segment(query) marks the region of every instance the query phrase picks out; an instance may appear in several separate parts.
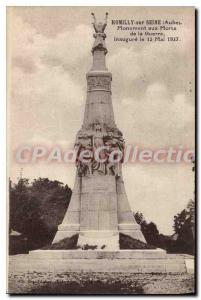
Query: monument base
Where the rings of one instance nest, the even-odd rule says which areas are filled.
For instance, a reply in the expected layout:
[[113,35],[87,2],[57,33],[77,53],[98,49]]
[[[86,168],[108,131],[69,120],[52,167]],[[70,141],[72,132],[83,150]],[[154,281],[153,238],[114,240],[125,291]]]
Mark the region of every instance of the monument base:
[[90,246],[97,246],[93,249],[117,250],[120,249],[119,242],[119,234],[121,233],[126,235],[132,238],[146,243],[146,241],[142,233],[138,224],[124,224],[118,224],[118,230],[80,230],[80,224],[63,224],[59,225],[57,233],[53,241],[53,244],[59,243],[66,238],[70,238],[78,233],[79,236],[77,246],[82,248],[87,245]]
[[121,233],[128,236],[132,238],[140,241],[144,243],[146,243],[146,241],[144,237],[140,228],[140,225],[136,224],[132,224],[128,223],[129,224],[124,223],[123,224],[119,224],[118,227],[119,233]]
[[119,248],[119,233],[118,231],[104,230],[98,231],[94,231],[90,230],[92,231],[83,231],[79,232],[79,236],[77,246],[83,248],[87,246],[88,247],[95,247],[94,249],[116,250],[120,249]]
[[66,224],[62,224],[58,226],[58,230],[55,236],[52,244],[59,243],[61,241],[66,238],[70,238],[74,236],[75,235],[80,233],[80,225],[78,224],[70,224],[64,225]]
[[37,250],[29,252],[29,259],[31,263],[31,270],[44,271],[44,263],[47,262],[45,266],[46,271],[53,272],[119,272],[142,273],[186,273],[187,271],[184,256],[173,254],[166,254],[166,251],[159,249],[148,249],[144,250],[120,250],[116,251],[96,250]]

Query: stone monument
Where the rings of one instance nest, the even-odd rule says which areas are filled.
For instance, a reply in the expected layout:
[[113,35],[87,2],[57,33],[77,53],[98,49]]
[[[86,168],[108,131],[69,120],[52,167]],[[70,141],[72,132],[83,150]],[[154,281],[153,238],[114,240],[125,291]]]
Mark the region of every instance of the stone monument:
[[[156,273],[187,273],[187,267],[184,256],[166,253],[164,249],[150,249],[147,245],[143,245],[143,249],[120,249],[119,240],[120,233],[146,243],[139,226],[135,221],[126,195],[122,174],[122,169],[124,146],[124,140],[121,132],[117,127],[115,123],[111,97],[111,88],[112,74],[106,69],[105,58],[107,51],[105,41],[106,35],[104,31],[107,24],[107,13],[104,23],[98,23],[93,13],[93,24],[95,31],[94,35],[95,40],[92,48],[93,62],[92,67],[87,74],[87,97],[83,125],[77,134],[75,146],[77,153],[76,167],[77,169],[74,187],[69,207],[61,225],[60,225],[53,241],[56,247],[52,244],[49,249],[39,249],[30,252],[26,263],[30,271],[44,272],[44,268],[53,274],[57,272],[115,272]],[[75,249],[66,249],[58,242],[76,235],[78,237]],[[109,159],[112,154],[114,161]],[[97,156],[97,151],[102,155]],[[117,155],[121,159],[116,159]]]
[[[146,242],[139,226],[135,221],[126,195],[122,173],[122,169],[124,146],[124,141],[122,133],[117,127],[115,123],[111,94],[111,88],[112,74],[107,70],[105,59],[107,52],[107,48],[105,43],[106,35],[104,31],[107,25],[107,12],[104,22],[98,22],[92,12],[93,20],[93,25],[95,32],[93,36],[95,40],[91,51],[93,56],[93,64],[86,76],[87,82],[87,94],[83,125],[77,134],[75,146],[77,150],[76,173],[75,183],[69,207],[61,225],[59,225],[58,230],[54,239],[53,243],[57,243],[63,239],[79,234],[78,244],[82,249],[85,245],[96,246],[96,249],[113,250],[119,250],[119,232],[144,242]],[[113,161],[109,161],[109,157],[113,157]],[[81,155],[84,160],[80,160]],[[91,157],[88,153],[92,153]]]

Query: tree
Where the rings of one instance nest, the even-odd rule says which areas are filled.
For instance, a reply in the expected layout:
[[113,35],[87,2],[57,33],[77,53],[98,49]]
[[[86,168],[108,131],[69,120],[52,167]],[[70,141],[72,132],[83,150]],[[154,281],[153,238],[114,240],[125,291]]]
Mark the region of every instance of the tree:
[[137,211],[134,215],[134,217],[137,223],[141,226],[141,230],[147,242],[147,243],[151,244],[155,246],[158,246],[159,240],[159,232],[155,223],[152,222],[148,223],[147,222],[144,217],[142,213],[138,212]]
[[174,231],[176,234],[180,234],[183,226],[184,226],[185,223],[188,215],[186,210],[184,208],[181,212],[174,216],[174,223],[173,227]]
[[189,218],[190,226],[192,230],[193,237],[195,237],[195,200],[193,200],[191,199],[188,204],[187,206],[187,210],[189,215]]
[[[177,239],[180,246],[181,250],[185,251],[185,253],[193,254],[194,253],[195,243],[195,199],[191,199],[188,203],[186,208],[184,209],[174,217],[174,222],[173,226],[174,230],[178,235],[178,239]],[[192,164],[193,162],[192,171],[195,172],[195,161],[193,157],[192,159]],[[195,196],[195,191],[194,194]]]
[[186,209],[183,210],[174,217],[174,223],[173,227],[176,234],[177,233],[178,235],[178,242],[187,253],[192,254],[194,253],[195,236],[194,232],[195,222],[195,204],[194,200],[190,200],[188,204]]
[[143,214],[139,212],[136,212],[134,215],[134,217],[137,223],[140,225],[145,221]]
[[10,181],[9,185],[10,207],[9,228],[17,231],[23,234],[28,240],[28,248],[31,249],[39,248],[51,242],[57,230],[58,225],[62,222],[70,201],[72,191],[68,186],[58,181],[52,181],[47,178],[41,178],[35,179],[30,184],[28,179],[22,178],[15,185]]

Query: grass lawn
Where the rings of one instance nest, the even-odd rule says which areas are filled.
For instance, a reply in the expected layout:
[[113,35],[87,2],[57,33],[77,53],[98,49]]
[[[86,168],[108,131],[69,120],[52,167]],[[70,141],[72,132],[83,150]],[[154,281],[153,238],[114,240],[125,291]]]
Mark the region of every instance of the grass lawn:
[[28,294],[185,294],[194,293],[194,276],[190,274],[145,274],[123,273],[92,273],[88,272],[84,273],[72,272],[66,272],[57,274],[49,272],[15,273],[11,272],[9,276],[9,293],[19,294],[23,293]]

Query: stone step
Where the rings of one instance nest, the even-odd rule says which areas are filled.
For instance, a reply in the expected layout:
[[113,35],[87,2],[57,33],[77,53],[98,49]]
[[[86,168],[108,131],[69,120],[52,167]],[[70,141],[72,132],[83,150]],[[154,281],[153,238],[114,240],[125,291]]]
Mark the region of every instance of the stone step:
[[[128,265],[132,263],[132,265],[145,265],[149,266],[155,264],[159,265],[164,264],[168,265],[177,264],[184,264],[184,259],[170,259],[172,260],[164,259],[120,259],[116,260],[104,259],[76,259],[59,259],[53,258],[55,259],[48,259],[53,263],[59,263],[63,264],[64,263],[68,263],[71,261],[76,262],[76,260],[78,261],[82,260],[80,261],[87,263],[87,261],[92,262],[98,261],[97,262],[98,265],[100,260],[100,264],[105,263],[113,262],[113,264],[115,260],[116,264],[120,263],[120,264],[124,263],[125,265],[129,264]],[[38,259],[34,258],[34,259],[27,262],[27,266],[31,261],[31,263],[33,262],[37,265],[43,264],[43,259],[41,258]],[[22,263],[21,263],[22,265],[24,264]]]
[[22,260],[19,264],[14,265],[10,262],[10,270],[14,270],[20,272],[27,270],[30,272],[60,272],[118,272],[146,273],[186,273],[186,268],[184,260],[176,261],[172,260],[170,264],[168,260],[162,259],[158,260],[152,259],[145,260],[147,259],[119,259],[117,260],[103,259],[51,259],[47,260],[41,259],[30,259],[27,264],[23,264]]
[[151,258],[166,258],[166,253],[164,250],[160,249],[145,249],[147,250],[141,249],[143,250],[120,250],[116,251],[98,250],[39,250],[31,251],[29,254],[30,257],[39,259],[40,258],[49,259],[53,258],[62,259],[130,259]]

